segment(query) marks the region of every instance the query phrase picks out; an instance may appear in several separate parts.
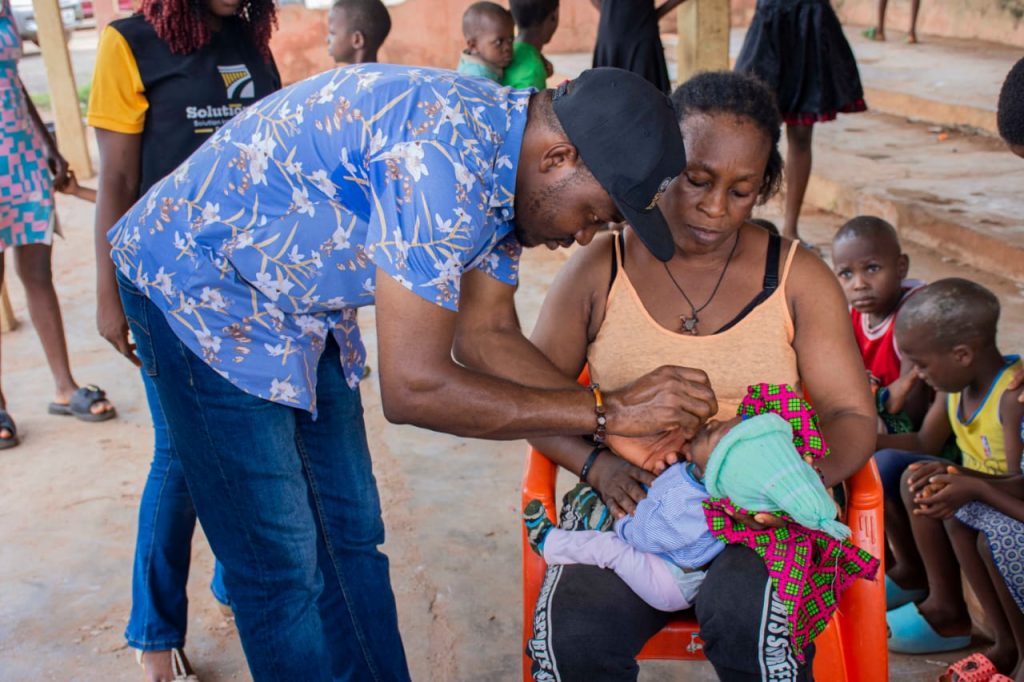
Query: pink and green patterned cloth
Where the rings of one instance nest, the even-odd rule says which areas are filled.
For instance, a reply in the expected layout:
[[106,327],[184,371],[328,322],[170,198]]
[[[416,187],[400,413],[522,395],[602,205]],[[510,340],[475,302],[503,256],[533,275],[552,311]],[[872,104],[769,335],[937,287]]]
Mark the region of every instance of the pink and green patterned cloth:
[[[711,534],[726,544],[742,544],[754,550],[764,561],[774,588],[787,609],[791,641],[798,659],[804,660],[803,650],[823,631],[837,606],[842,593],[858,578],[876,579],[880,561],[847,540],[839,541],[824,532],[789,523],[785,527],[754,530],[733,519],[730,513],[751,513],[751,511],[734,506],[728,498],[710,498],[702,504]],[[793,426],[794,444],[801,455],[819,459],[830,452],[821,432],[817,415],[799,392],[787,385],[760,384],[750,387],[738,410],[738,415],[750,417],[770,412],[785,418]]]

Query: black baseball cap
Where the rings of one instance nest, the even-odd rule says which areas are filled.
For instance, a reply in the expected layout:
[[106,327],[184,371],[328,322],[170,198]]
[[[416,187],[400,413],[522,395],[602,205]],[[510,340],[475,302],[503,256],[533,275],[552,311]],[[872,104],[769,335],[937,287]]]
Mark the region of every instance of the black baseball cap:
[[565,132],[589,170],[609,194],[625,218],[633,227],[649,250],[660,260],[668,261],[674,253],[674,242],[658,203],[667,186],[685,168],[685,152],[678,121],[668,98],[647,80],[631,72],[616,68],[603,67],[586,70],[577,78],[559,85],[553,96],[553,109]]

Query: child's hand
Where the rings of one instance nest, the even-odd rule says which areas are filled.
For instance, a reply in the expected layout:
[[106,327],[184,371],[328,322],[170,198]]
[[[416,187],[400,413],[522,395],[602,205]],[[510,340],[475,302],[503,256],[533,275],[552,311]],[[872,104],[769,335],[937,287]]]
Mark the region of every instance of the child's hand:
[[74,195],[79,191],[79,186],[74,171],[68,168],[66,172],[66,180],[64,184],[58,187],[55,184],[55,189],[65,194]]
[[547,58],[542,55],[541,58],[542,58],[547,76],[549,79],[554,73],[554,69],[553,65]]
[[945,473],[948,463],[944,461],[938,461],[931,460],[915,462],[908,466],[908,471],[914,472],[907,478],[907,484],[910,492],[916,494],[923,490],[932,476]]
[[946,473],[938,474],[932,477],[932,485],[927,489],[932,491],[923,505],[921,513],[934,518],[947,518],[967,503],[979,499],[984,495],[987,484],[985,480],[977,477],[964,475],[955,466],[948,466]]
[[649,486],[655,481],[655,475],[628,462],[617,456],[612,452],[601,453],[595,461],[588,477],[592,487],[600,496],[616,519],[620,518],[635,511],[637,503],[646,497],[647,493],[643,486]]
[[918,379],[916,372],[911,371],[902,375],[896,380],[888,386],[889,394],[885,406],[889,414],[897,414],[903,410],[907,399],[911,391],[917,383]]

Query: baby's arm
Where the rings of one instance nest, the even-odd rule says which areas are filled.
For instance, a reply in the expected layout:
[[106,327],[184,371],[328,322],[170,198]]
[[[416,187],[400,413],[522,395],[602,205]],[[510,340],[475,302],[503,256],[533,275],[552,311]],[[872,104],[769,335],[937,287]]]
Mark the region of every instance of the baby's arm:
[[615,532],[630,545],[641,551],[656,553],[669,553],[690,546],[709,533],[701,503],[708,496],[689,482],[681,464],[670,468],[657,479],[648,492],[648,497],[639,502],[634,513],[616,521]]

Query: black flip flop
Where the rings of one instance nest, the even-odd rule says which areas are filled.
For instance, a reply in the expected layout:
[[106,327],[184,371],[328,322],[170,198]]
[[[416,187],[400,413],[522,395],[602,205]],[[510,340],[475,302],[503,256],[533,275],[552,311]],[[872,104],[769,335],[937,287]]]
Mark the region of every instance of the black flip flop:
[[53,415],[66,416],[73,416],[80,420],[88,422],[101,422],[113,419],[116,415],[116,408],[97,414],[92,412],[91,407],[97,403],[106,400],[106,392],[94,385],[87,385],[79,388],[72,396],[68,404],[51,402],[48,407],[48,412]]
[[5,409],[0,409],[0,430],[7,429],[11,435],[6,438],[0,438],[0,450],[3,450],[15,447],[20,443],[14,421]]

